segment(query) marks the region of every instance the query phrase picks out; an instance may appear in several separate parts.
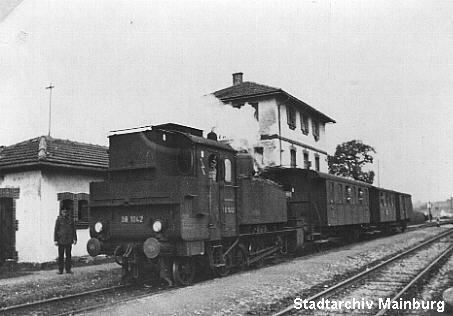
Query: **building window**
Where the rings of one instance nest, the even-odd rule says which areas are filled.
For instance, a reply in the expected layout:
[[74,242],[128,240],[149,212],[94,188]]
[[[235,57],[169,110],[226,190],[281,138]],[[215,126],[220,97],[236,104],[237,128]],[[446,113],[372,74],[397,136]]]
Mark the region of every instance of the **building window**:
[[78,223],[82,223],[83,222],[88,224],[89,220],[88,211],[88,201],[86,200],[79,200],[78,203],[78,210],[77,219]]
[[296,168],[297,165],[296,160],[296,151],[295,149],[291,149],[290,152],[290,161],[291,159],[290,164],[291,168]]
[[75,223],[77,229],[83,229],[88,228],[89,222],[89,209],[88,204],[89,198],[89,194],[85,193],[78,193],[65,192],[57,194],[57,199],[59,202],[60,209],[65,208],[69,210],[72,216]]
[[306,151],[303,152],[304,164],[304,168],[306,169],[310,169],[311,165],[311,164],[309,160],[309,153]]
[[312,130],[313,136],[316,142],[317,141],[318,141],[320,136],[319,133],[320,133],[319,128],[320,128],[319,126],[319,122],[315,120],[312,120]]
[[293,106],[287,106],[287,120],[289,127],[289,128],[294,130],[296,127],[296,112]]
[[303,134],[308,135],[309,131],[308,115],[307,117],[307,115],[300,112],[301,128]]
[[254,150],[254,159],[257,164],[258,164],[259,168],[262,168],[264,164],[264,151],[263,147],[255,147]]
[[74,198],[72,197],[67,197],[61,200],[60,199],[59,208],[58,212],[59,211],[64,208],[64,209],[68,210],[71,216],[73,216],[74,221],[78,220],[77,219],[77,214],[74,214]]
[[259,112],[258,103],[256,102],[252,103],[250,103],[250,104],[254,110],[254,118],[257,120],[255,121],[259,121]]
[[320,159],[319,155],[316,154],[315,157],[315,167],[316,171],[320,171]]

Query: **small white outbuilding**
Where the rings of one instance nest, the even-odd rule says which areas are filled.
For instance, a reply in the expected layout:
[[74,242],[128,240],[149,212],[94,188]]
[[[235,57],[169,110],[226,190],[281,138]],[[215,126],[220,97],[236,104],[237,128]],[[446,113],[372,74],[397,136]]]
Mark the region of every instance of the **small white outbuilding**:
[[0,264],[7,261],[42,263],[54,260],[57,256],[57,251],[53,241],[53,231],[56,219],[62,206],[70,207],[77,227],[78,243],[72,250],[74,256],[86,255],[86,243],[89,238],[88,219],[89,183],[95,181],[103,181],[108,167],[108,148],[103,146],[82,143],[54,138],[47,136],[42,136],[5,147],[0,147]]

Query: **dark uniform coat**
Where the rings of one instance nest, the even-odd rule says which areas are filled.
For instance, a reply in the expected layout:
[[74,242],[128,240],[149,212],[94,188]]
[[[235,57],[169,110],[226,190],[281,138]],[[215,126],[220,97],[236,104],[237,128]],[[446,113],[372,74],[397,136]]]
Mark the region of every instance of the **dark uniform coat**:
[[77,241],[77,236],[75,226],[73,219],[69,215],[68,217],[58,216],[55,226],[54,233],[54,240],[60,245],[69,245],[76,241]]

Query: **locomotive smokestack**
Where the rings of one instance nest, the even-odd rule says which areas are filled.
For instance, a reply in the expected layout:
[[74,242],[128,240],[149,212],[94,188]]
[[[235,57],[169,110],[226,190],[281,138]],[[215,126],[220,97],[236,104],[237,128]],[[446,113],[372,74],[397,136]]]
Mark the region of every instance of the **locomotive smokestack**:
[[237,72],[239,73],[233,73],[233,83],[234,87],[236,85],[242,84],[243,80],[243,73],[241,72]]

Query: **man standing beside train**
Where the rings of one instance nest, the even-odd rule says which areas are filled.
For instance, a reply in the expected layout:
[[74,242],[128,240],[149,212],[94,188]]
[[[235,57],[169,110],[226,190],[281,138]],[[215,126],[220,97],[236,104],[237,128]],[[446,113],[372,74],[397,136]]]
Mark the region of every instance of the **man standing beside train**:
[[[72,244],[76,245],[77,241],[77,236],[74,222],[67,208],[61,208],[60,214],[57,218],[54,231],[54,241],[58,248],[58,266],[59,270],[58,274],[62,274],[65,267],[66,273],[72,273],[71,268],[72,264],[71,257]],[[66,257],[66,261],[64,261],[64,254]]]

